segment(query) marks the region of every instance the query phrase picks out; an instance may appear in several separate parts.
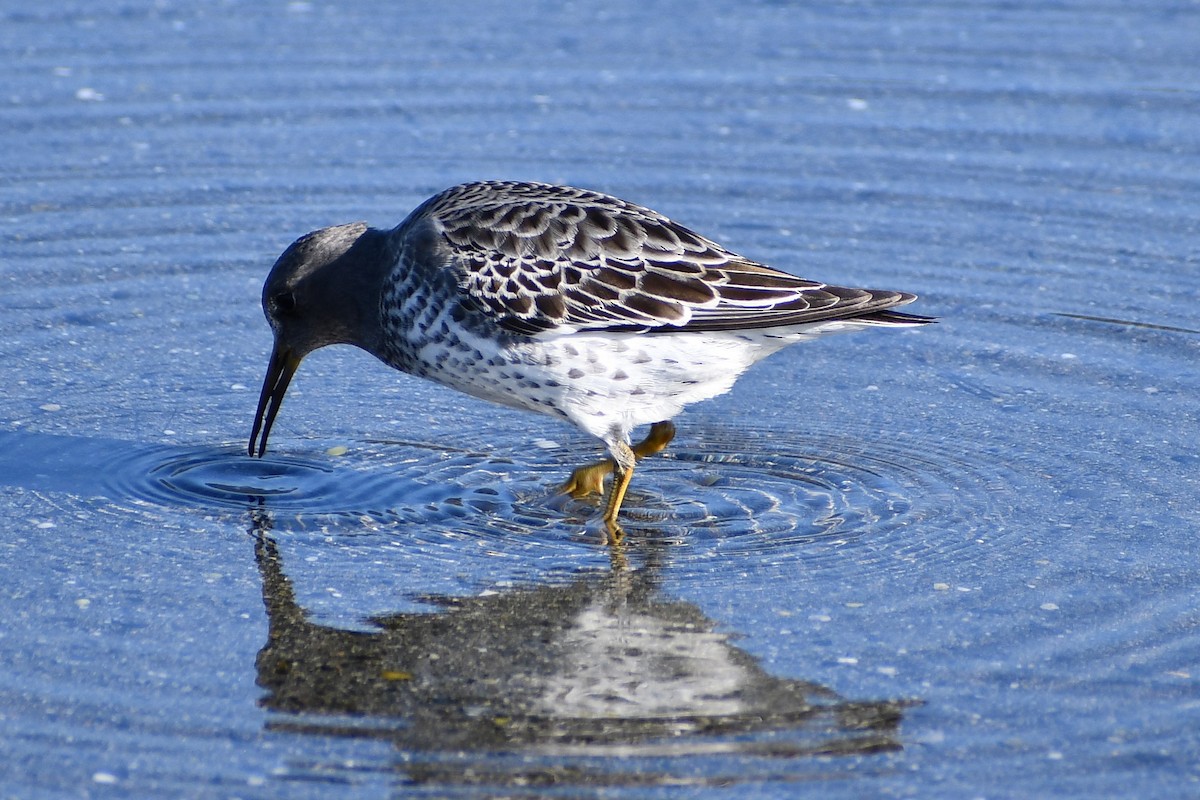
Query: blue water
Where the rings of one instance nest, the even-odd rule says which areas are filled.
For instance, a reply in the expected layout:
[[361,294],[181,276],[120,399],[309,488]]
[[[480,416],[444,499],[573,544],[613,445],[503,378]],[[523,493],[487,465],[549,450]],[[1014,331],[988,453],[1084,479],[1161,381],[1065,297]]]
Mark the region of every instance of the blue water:
[[[1200,64],[1194,56],[1200,9],[1195,3],[473,4],[403,8],[381,3],[103,3],[0,9],[0,486],[0,797],[760,796],[1183,797],[1200,792],[1200,560],[1193,540],[1200,525]],[[560,423],[489,406],[394,373],[358,351],[330,348],[305,360],[261,462],[243,454],[271,339],[257,300],[269,264],[300,233],[356,219],[390,227],[430,193],[465,179],[512,178],[581,184],[651,206],[751,257],[810,278],[915,292],[937,326],[833,338],[787,350],[754,368],[730,394],[684,412],[673,447],[637,471],[621,549],[596,543],[590,506],[554,496],[554,486],[599,447]]]

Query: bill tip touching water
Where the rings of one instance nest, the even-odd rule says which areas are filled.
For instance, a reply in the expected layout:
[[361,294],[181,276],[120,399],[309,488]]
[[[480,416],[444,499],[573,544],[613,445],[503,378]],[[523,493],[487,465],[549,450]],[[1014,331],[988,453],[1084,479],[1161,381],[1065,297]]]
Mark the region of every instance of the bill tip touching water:
[[[359,222],[322,229],[299,238],[278,258],[265,283],[261,302],[275,339],[249,442],[249,454],[261,456],[293,374],[306,354],[330,344],[354,344],[393,367],[483,399],[561,418],[604,442],[609,458],[577,468],[561,488],[575,497],[602,495],[603,522],[609,535],[621,534],[617,518],[638,459],[663,451],[676,433],[671,420],[687,405],[725,393],[750,365],[786,346],[833,332],[923,325],[932,319],[894,310],[916,299],[906,292],[841,287],[796,277],[748,260],[656,212],[607,195],[570,187],[518,182],[477,182],[451,187],[424,202],[393,230],[379,230]],[[630,434],[642,425],[651,425],[646,437],[634,445]]]

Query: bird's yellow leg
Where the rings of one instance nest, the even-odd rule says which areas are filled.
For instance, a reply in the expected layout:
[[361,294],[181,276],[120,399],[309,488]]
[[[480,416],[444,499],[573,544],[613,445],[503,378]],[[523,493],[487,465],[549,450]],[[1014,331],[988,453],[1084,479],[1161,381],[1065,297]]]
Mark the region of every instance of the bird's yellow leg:
[[636,457],[633,449],[623,443],[618,443],[614,453],[615,457],[614,478],[605,501],[602,520],[609,536],[614,541],[620,541],[624,534],[617,520],[618,514],[633,476]]
[[619,543],[624,538],[624,532],[619,523],[617,517],[633,475],[634,469],[624,470],[618,469],[614,471],[614,479],[609,491],[602,520],[608,536],[606,541]]
[[[604,495],[604,479],[615,470],[615,462],[611,459],[606,459],[575,469],[560,491],[577,499],[581,499],[593,494]],[[675,426],[669,421],[661,421],[653,424],[645,439],[630,449],[637,460],[661,452],[672,440],[675,434]],[[623,502],[624,489],[620,497]]]

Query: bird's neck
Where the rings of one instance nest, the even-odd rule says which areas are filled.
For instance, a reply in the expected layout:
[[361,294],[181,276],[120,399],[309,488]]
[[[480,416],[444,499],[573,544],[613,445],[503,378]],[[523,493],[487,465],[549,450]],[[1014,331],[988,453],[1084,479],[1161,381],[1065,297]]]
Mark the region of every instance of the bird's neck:
[[396,258],[388,232],[369,228],[358,238],[344,259],[345,263],[335,272],[330,274],[330,283],[325,292],[331,306],[336,305],[331,316],[340,323],[338,333],[342,342],[354,345],[376,356],[383,352],[385,336],[382,325],[380,299],[395,267]]

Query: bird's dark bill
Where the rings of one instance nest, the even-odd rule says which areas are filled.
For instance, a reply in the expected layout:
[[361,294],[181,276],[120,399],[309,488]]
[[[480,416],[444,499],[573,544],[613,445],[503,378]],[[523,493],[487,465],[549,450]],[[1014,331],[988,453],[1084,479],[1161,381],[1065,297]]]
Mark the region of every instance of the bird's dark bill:
[[[287,348],[282,348],[277,344],[273,349],[261,392],[250,438],[248,451],[251,456],[256,455],[255,448],[258,439],[257,456],[265,455],[268,437],[291,380],[302,359]],[[262,437],[259,441],[259,431]]]

